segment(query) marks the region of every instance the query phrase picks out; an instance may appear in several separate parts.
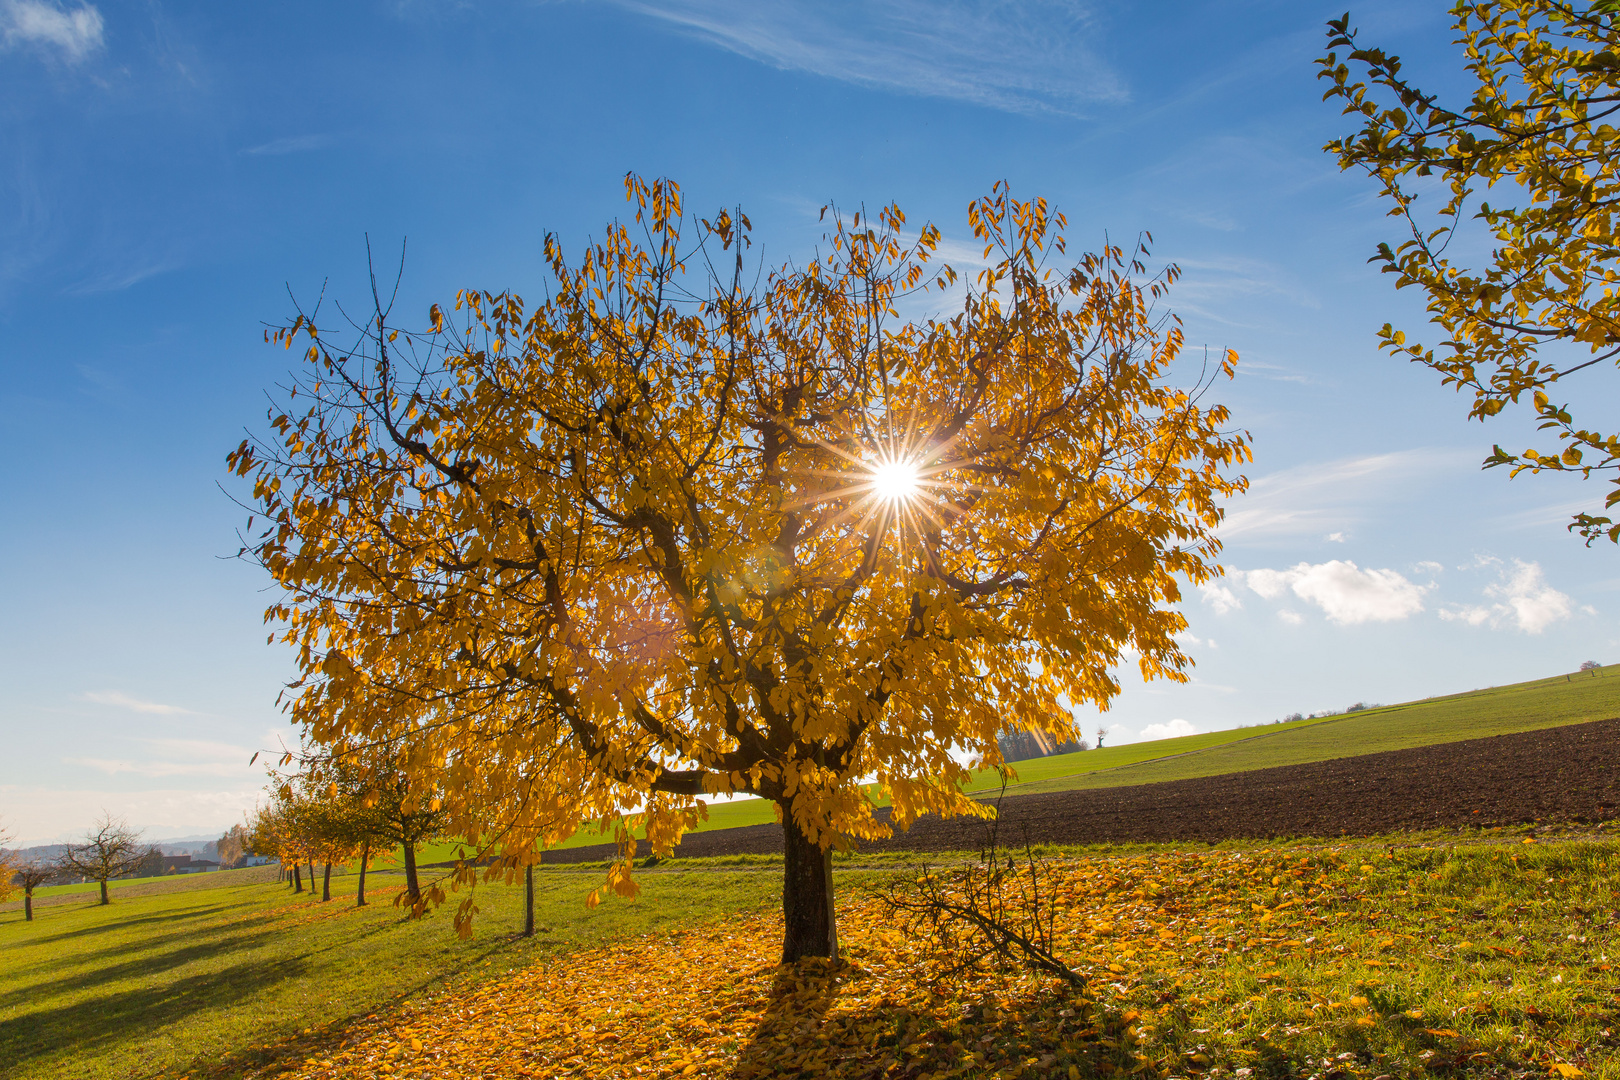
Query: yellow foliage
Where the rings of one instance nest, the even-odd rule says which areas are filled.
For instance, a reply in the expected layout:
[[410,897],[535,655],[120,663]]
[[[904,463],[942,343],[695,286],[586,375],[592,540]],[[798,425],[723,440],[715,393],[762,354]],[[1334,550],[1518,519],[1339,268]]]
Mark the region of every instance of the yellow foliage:
[[[1411,237],[1394,247],[1382,243],[1373,261],[1395,276],[1397,289],[1415,284],[1426,296],[1428,313],[1446,336],[1436,352],[1386,324],[1380,332],[1381,347],[1437,370],[1445,384],[1473,394],[1470,416],[1484,420],[1529,395],[1540,425],[1562,448],[1511,453],[1497,446],[1483,464],[1523,472],[1561,471],[1615,476],[1604,509],[1620,504],[1620,435],[1585,429],[1546,390],[1572,374],[1620,356],[1620,171],[1620,132],[1612,123],[1620,79],[1620,25],[1613,0],[1576,4],[1561,0],[1460,0],[1451,11],[1474,89],[1466,106],[1451,109],[1401,76],[1401,60],[1375,48],[1358,47],[1346,16],[1329,22],[1329,49],[1349,49],[1346,59],[1365,68],[1367,82],[1352,81],[1350,66],[1332,51],[1318,61],[1319,75],[1363,129],[1326,145],[1344,169],[1361,168],[1374,178]],[[1467,218],[1478,219],[1490,233],[1491,263],[1477,270],[1447,255],[1447,249]],[[1569,525],[1591,541],[1602,535],[1620,543],[1620,527],[1607,516],[1581,513]],[[1443,180],[1444,200],[1429,218],[1418,213],[1422,177]]]
[[713,797],[747,792],[778,802],[787,828],[820,850],[885,833],[859,783],[874,779],[902,829],[922,813],[986,813],[958,791],[969,770],[951,751],[998,764],[997,731],[1013,725],[1074,737],[1068,703],[1107,705],[1119,688],[1112,669],[1130,655],[1145,676],[1185,680],[1179,585],[1218,575],[1216,527],[1250,449],[1201,381],[1233,374],[1233,354],[1180,389],[1170,383],[1183,342],[1178,320],[1156,306],[1178,271],[1145,277],[1146,249],[1109,248],[1064,264],[1063,216],[998,186],[968,212],[989,264],[938,319],[901,317],[962,284],[935,260],[939,229],[906,233],[900,209],[833,216],[821,258],[755,279],[743,262],[751,225],[741,214],[688,219],[676,184],[628,178],[634,223],[616,224],[573,265],[550,237],[548,298],[532,308],[515,294],[462,290],[452,313],[433,307],[427,329],[398,335],[380,309],[365,341],[339,344],[304,314],[272,339],[312,338],[310,365],[271,420],[274,438],[244,442],[228,460],[252,485],[263,527],[248,547],[284,590],[266,618],[299,653],[291,714],[318,745],[395,747],[424,800],[442,798],[450,833],[521,862],[589,820],[615,820],[625,857],[607,885],[628,896],[636,824],[655,853],[669,852]]

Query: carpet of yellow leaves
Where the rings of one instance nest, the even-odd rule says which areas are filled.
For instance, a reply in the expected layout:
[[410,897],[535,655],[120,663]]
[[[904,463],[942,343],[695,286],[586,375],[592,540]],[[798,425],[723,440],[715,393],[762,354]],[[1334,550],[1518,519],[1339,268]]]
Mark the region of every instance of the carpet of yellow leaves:
[[1066,994],[1054,981],[1014,971],[975,969],[945,975],[953,960],[894,919],[873,889],[845,886],[840,915],[846,947],[842,962],[778,966],[780,923],[775,916],[745,915],[696,930],[559,955],[554,961],[369,1018],[338,1033],[298,1041],[296,1059],[263,1070],[310,1080],[397,1077],[761,1077],[787,1075],[925,1080],[948,1077],[1291,1076],[1336,1080],[1434,1075],[1620,1077],[1610,921],[1620,850],[1613,845],[1568,843],[1540,848],[1332,848],[1085,857],[1049,864],[1060,953],[1091,980],[1085,995]]

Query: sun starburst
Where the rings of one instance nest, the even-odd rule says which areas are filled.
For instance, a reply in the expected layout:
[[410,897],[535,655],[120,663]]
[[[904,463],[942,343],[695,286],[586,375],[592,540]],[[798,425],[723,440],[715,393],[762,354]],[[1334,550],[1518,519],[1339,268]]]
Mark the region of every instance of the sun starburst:
[[921,485],[921,472],[916,462],[899,458],[880,461],[871,471],[871,489],[878,498],[892,503],[907,501],[917,494]]

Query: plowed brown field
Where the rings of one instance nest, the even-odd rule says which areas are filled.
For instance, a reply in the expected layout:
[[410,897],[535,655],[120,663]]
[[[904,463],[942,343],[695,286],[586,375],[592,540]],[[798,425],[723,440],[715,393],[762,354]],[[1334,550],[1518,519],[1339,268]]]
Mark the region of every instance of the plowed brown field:
[[[1205,841],[1365,835],[1448,827],[1603,821],[1620,817],[1620,718],[1569,726],[1307,764],[1139,786],[1005,797],[1001,804],[1001,842],[1062,843]],[[894,838],[861,844],[863,852],[972,850],[981,845],[985,826],[973,820],[925,817]],[[678,858],[782,852],[781,826],[772,824],[689,834],[675,851]],[[572,863],[612,858],[615,848],[607,844],[547,852],[546,863]]]

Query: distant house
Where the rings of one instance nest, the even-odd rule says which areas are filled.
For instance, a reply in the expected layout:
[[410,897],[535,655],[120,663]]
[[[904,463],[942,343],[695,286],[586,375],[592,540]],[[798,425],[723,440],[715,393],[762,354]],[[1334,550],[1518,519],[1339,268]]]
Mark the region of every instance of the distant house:
[[244,867],[266,865],[273,864],[276,860],[272,857],[253,854],[245,854],[238,865]]
[[218,862],[194,857],[189,855],[162,856],[162,874],[181,874],[194,873],[218,870],[220,866]]

